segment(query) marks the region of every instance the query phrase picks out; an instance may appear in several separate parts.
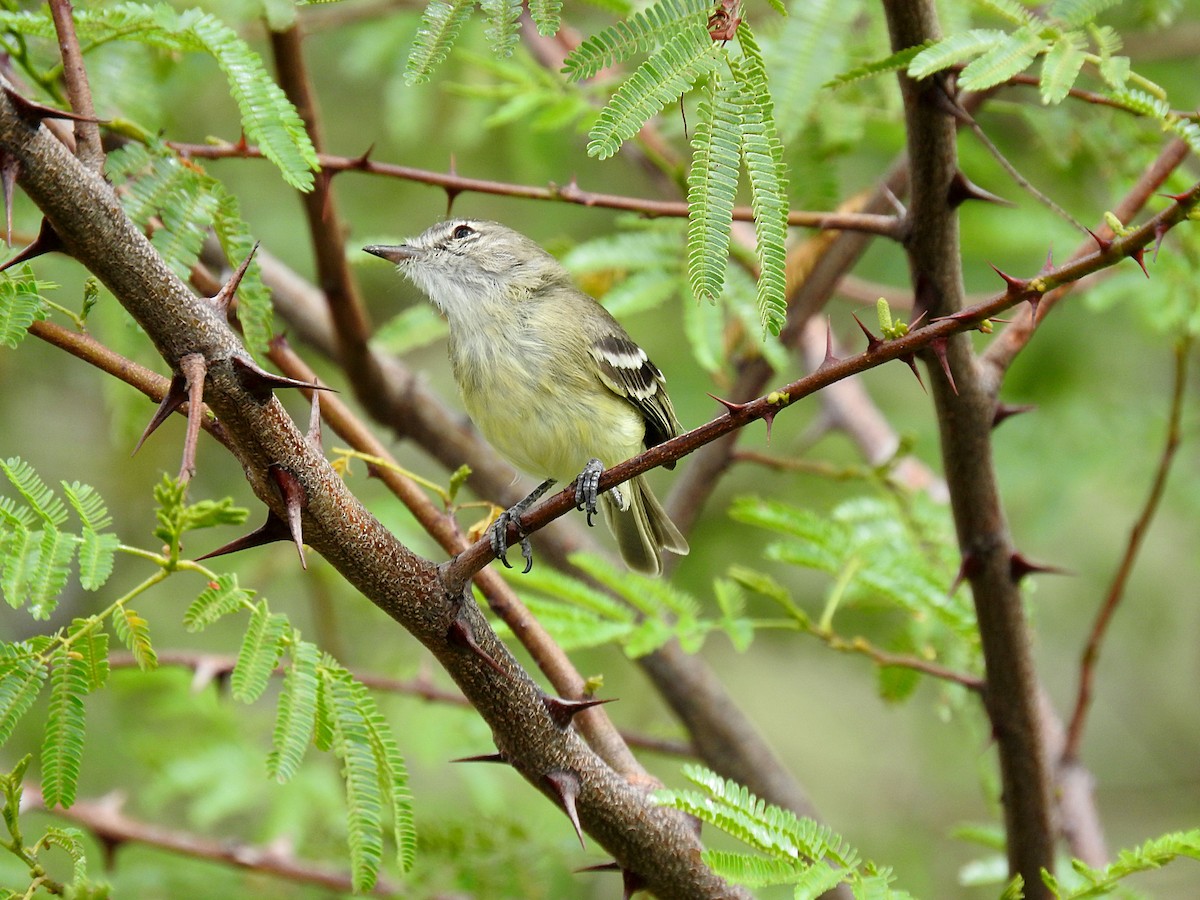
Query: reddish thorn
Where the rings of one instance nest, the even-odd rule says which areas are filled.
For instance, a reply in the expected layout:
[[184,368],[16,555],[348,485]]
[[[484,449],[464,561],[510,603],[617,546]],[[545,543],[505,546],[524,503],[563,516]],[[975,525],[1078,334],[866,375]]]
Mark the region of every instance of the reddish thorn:
[[576,873],[595,872],[621,872],[623,876],[624,887],[623,900],[629,900],[637,891],[644,890],[646,886],[645,880],[631,870],[623,868],[618,862],[613,862],[584,867],[574,870]]
[[1094,240],[1098,246],[1099,252],[1103,253],[1108,251],[1112,246],[1112,240],[1104,238],[1089,229],[1085,229]]
[[1183,203],[1189,199],[1190,199],[1190,191],[1173,194],[1163,192],[1159,195],[1169,199],[1170,199],[1177,203]]
[[259,247],[259,242],[256,241],[250,252],[215,296],[211,298],[212,302],[222,314],[227,314],[235,295],[236,291]]
[[1170,229],[1165,223],[1159,222],[1154,229],[1155,237],[1155,245],[1153,261],[1157,262],[1158,253],[1162,243],[1166,235]]
[[867,338],[868,344],[866,352],[869,353],[874,352],[883,342],[873,334],[858,318],[856,314],[852,314],[852,316],[864,334]]
[[833,338],[831,324],[831,319],[827,316],[826,340],[824,357],[817,369],[821,369],[838,361],[838,359],[833,352]]
[[776,407],[772,407],[761,417],[766,427],[766,439],[768,446],[770,443],[774,420],[778,410]]
[[467,648],[477,656],[490,668],[498,674],[505,678],[511,678],[510,674],[489,654],[478,643],[469,622],[465,617],[461,608],[449,627],[447,634],[447,638],[450,642]]
[[1052,247],[1047,254],[1046,260],[1039,274],[1048,274],[1053,271],[1053,264]]
[[1147,268],[1144,261],[1145,247],[1139,247],[1139,248],[1131,252],[1130,255],[1138,264],[1147,278],[1150,278]]
[[502,753],[497,752],[489,754],[483,754],[453,759],[449,762],[456,763],[469,763],[473,762],[496,763],[508,764],[508,761]]
[[208,369],[207,363],[203,355],[197,352],[187,354],[181,358],[179,365],[181,373],[186,380],[188,394],[187,427],[181,467],[178,478],[179,482],[187,482],[195,473],[195,459],[199,433],[203,418],[203,392]]
[[969,180],[961,170],[957,170],[950,183],[947,194],[947,200],[952,209],[969,200],[975,200],[993,203],[1004,206],[1013,207],[1013,203],[980,187]]
[[186,379],[181,375],[174,375],[169,384],[167,391],[138,441],[130,456],[135,455],[148,438],[187,398]]
[[293,379],[265,371],[247,356],[239,353],[230,357],[230,361],[238,371],[239,380],[243,388],[257,401],[261,403],[269,399],[274,388],[290,388],[332,391],[336,393],[334,389],[311,382]]
[[448,167],[448,174],[455,177],[457,176],[456,155],[451,152]]
[[574,716],[587,709],[607,703],[614,702],[616,698],[602,699],[584,699],[576,700],[566,699],[543,693],[541,699],[555,725],[561,730],[565,731],[571,724]]
[[360,170],[365,170],[369,167],[370,161],[370,157],[373,152],[375,146],[373,142],[362,154],[351,162],[350,168]]
[[947,594],[952,595],[961,587],[963,583],[976,576],[982,570],[982,564],[978,557],[972,552],[968,551],[962,558],[959,569]]
[[576,802],[580,791],[580,779],[575,773],[565,770],[555,770],[543,776],[546,781],[563,807],[574,828],[581,845],[586,850],[584,837],[578,814]]
[[235,151],[239,153],[246,153],[249,149],[249,147],[244,130],[242,131],[237,142],[235,142],[234,147]]
[[915,331],[928,314],[928,309],[926,308],[921,311],[917,316],[909,325],[909,331]]
[[207,559],[277,542],[290,540],[291,536],[287,524],[272,511],[268,510],[267,519],[258,529],[242,537],[237,538],[206,554],[197,557],[197,561]]
[[747,404],[723,399],[715,395],[708,393],[710,397],[725,407],[730,415],[743,410],[749,405]]
[[1058,567],[1031,562],[1019,552],[1014,552],[1010,558],[1010,574],[1013,581],[1018,582],[1027,575],[1040,573],[1047,574],[1071,574],[1066,570]]
[[303,485],[294,474],[278,465],[273,464],[268,467],[268,473],[273,479],[285,503],[287,514],[287,523],[291,537],[298,551],[302,567],[307,568],[302,535],[302,509],[307,506],[307,493]]
[[949,384],[956,395],[958,394],[957,388],[948,362],[947,349],[947,340],[945,337],[937,338],[930,342],[930,348],[938,360]]
[[1007,274],[994,265],[989,263],[993,269],[1005,282],[1007,286],[1007,293],[1011,295],[1020,295],[1025,293],[1029,290],[1028,281],[1016,278]]
[[85,116],[71,111],[62,110],[29,100],[7,85],[2,88],[13,104],[19,116],[28,123],[37,126],[43,118],[64,119],[75,121],[97,123],[105,121],[94,117]]
[[47,219],[43,218],[38,234],[34,241],[10,259],[0,265],[0,272],[12,266],[50,252],[64,251],[65,246],[57,233]]
[[923,380],[915,362],[914,356],[911,354],[907,354],[904,356],[898,358],[908,365],[922,388],[923,392],[928,393],[923,383]]
[[1041,296],[1035,293],[1034,293],[1025,298],[1031,308],[1031,320],[1035,325],[1038,321],[1038,313],[1040,308]]
[[973,119],[964,107],[960,105],[956,97],[952,94],[948,84],[948,79],[938,76],[936,86],[932,93],[935,105],[941,110],[954,118],[958,121],[968,125],[973,124]]
[[1036,408],[1034,405],[1012,405],[1004,403],[997,403],[993,413],[992,428],[997,427],[1000,423],[1013,416],[1023,413],[1031,411]]

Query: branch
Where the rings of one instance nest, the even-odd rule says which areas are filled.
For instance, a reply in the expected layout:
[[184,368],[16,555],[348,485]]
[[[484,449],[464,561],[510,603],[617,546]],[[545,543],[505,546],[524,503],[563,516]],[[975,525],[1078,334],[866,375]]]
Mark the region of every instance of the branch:
[[[687,202],[658,200],[584,191],[573,179],[565,185],[552,184],[542,187],[463,177],[454,172],[446,173],[373,161],[366,156],[348,157],[319,153],[318,157],[323,172],[331,174],[342,172],[361,172],[436,186],[453,195],[470,192],[544,201],[553,201],[639,213],[651,217],[686,218],[688,214]],[[787,223],[792,226],[839,231],[855,231],[899,239],[899,221],[895,216],[882,214],[790,211]],[[168,141],[169,146],[185,158],[210,159],[263,159],[260,148],[239,143],[195,144]],[[750,207],[740,206],[733,210],[733,220],[752,222],[754,217]]]
[[63,77],[72,110],[81,117],[74,122],[75,148],[76,155],[85,165],[98,171],[103,167],[104,155],[90,89],[80,47],[74,27],[72,0],[50,0],[49,5],[58,39],[58,46],[63,62]]
[[0,150],[19,164],[18,183],[43,213],[69,253],[96,275],[136,319],[174,371],[187,353],[201,353],[208,365],[204,398],[223,423],[232,449],[256,495],[284,522],[290,513],[272,472],[288,472],[294,489],[289,494],[301,507],[305,540],[364,595],[422,642],[446,669],[491,728],[500,754],[526,779],[555,802],[574,810],[582,827],[662,898],[744,897],[700,862],[698,839],[684,816],[653,804],[647,795],[604,764],[571,728],[557,725],[541,691],[499,640],[469,596],[448,595],[435,567],[398,542],[357,500],[250,368],[253,364],[215,307],[194,295],[168,268],[141,232],[125,216],[108,183],[82,165],[35,120],[24,119],[6,93],[0,95]]
[[1091,705],[1095,673],[1101,646],[1110,623],[1125,595],[1125,591],[1139,552],[1164,494],[1167,480],[1182,438],[1181,426],[1187,383],[1188,364],[1192,342],[1189,337],[1177,341],[1174,351],[1174,373],[1166,437],[1147,498],[1131,529],[1125,550],[1105,597],[1098,611],[1081,657],[1078,689],[1073,713],[1068,728],[1062,756],[1064,762],[1069,763],[1078,761],[1087,713]]
[[[122,798],[113,794],[97,800],[79,799],[69,808],[46,809],[39,788],[33,785],[25,785],[22,808],[41,809],[85,828],[93,834],[110,857],[125,844],[140,844],[182,855],[246,869],[302,884],[316,885],[340,893],[350,894],[354,889],[351,877],[347,874],[297,860],[285,847],[250,845],[225,838],[213,839],[144,822],[125,815],[121,810]],[[370,892],[370,896],[391,897],[400,896],[401,887],[381,879]]]

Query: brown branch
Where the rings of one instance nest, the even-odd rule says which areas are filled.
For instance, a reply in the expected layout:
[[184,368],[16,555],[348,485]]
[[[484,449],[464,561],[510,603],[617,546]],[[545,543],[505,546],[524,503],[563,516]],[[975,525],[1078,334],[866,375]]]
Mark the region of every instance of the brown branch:
[[[87,829],[111,854],[126,844],[139,844],[194,858],[250,870],[301,884],[315,885],[329,890],[348,894],[354,890],[352,879],[348,874],[298,860],[287,850],[280,847],[250,845],[227,838],[213,839],[144,822],[126,815],[121,811],[122,800],[117,794],[95,800],[79,799],[69,808],[47,809],[52,814]],[[25,785],[22,806],[31,809],[46,809],[38,786]],[[369,895],[382,897],[400,897],[402,887],[379,878]]]
[[[453,172],[446,173],[374,161],[365,157],[347,157],[321,153],[318,157],[323,172],[334,174],[341,172],[362,172],[435,186],[454,194],[471,192],[534,200],[564,202],[577,205],[633,212],[651,217],[686,218],[688,214],[687,202],[668,201],[584,191],[572,180],[566,184],[541,187],[465,177]],[[897,239],[899,235],[899,220],[894,216],[884,214],[790,211],[787,223],[792,226],[837,231],[854,231]],[[169,146],[186,158],[209,159],[264,159],[259,148],[232,143],[204,144],[168,142]],[[733,220],[751,222],[754,218],[751,207],[736,207],[733,212]]]
[[1079,684],[1074,708],[1067,731],[1062,757],[1066,764],[1078,762],[1087,714],[1091,704],[1096,669],[1102,644],[1112,619],[1124,598],[1127,585],[1143,542],[1156,514],[1165,491],[1166,483],[1182,439],[1181,425],[1187,384],[1188,365],[1192,342],[1188,337],[1178,340],[1174,349],[1174,374],[1169,411],[1167,432],[1151,486],[1142,508],[1131,529],[1125,550],[1103,601],[1098,610],[1080,660]]
[[202,353],[209,366],[204,398],[223,423],[231,447],[256,495],[283,521],[290,515],[273,473],[287,472],[307,543],[345,577],[347,581],[424,644],[457,683],[492,730],[498,751],[527,781],[557,803],[568,785],[580,825],[661,898],[745,897],[702,864],[698,839],[684,816],[653,803],[643,789],[630,784],[595,755],[573,729],[558,726],[539,689],[491,629],[469,595],[448,595],[435,567],[398,542],[349,492],[345,485],[252,372],[243,347],[211,304],[193,294],[169,269],[138,228],[123,214],[110,185],[76,160],[47,131],[22,117],[7,94],[0,93],[0,150],[19,162],[18,184],[38,206],[70,255],[93,272],[133,315],[173,370],[188,352]]
[[90,89],[80,47],[74,27],[72,0],[50,0],[49,5],[58,39],[58,44],[63,66],[63,77],[72,110],[83,118],[74,121],[75,153],[84,164],[97,171],[103,167],[104,154]]

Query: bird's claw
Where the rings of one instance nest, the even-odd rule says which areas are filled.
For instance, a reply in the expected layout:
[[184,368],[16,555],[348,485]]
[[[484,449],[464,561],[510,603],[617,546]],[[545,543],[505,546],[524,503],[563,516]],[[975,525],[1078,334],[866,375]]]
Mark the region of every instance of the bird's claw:
[[597,511],[598,487],[601,475],[605,469],[599,459],[593,458],[587,464],[576,480],[575,496],[576,508],[586,511],[586,520],[589,527],[593,525],[592,519]]
[[515,511],[515,507],[501,513],[496,519],[489,530],[489,537],[494,556],[507,568],[512,568],[506,556],[509,547],[507,536],[508,527],[510,523],[515,526],[519,537],[522,556],[525,561],[525,565],[522,574],[527,574],[531,571],[533,562],[533,554],[531,542],[521,527],[520,520],[520,511]]

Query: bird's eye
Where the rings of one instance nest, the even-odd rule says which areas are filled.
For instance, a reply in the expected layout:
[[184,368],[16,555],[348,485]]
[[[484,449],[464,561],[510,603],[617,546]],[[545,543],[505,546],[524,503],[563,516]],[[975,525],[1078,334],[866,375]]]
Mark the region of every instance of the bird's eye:
[[455,228],[452,235],[454,239],[461,240],[466,238],[475,233],[475,229],[462,223]]

